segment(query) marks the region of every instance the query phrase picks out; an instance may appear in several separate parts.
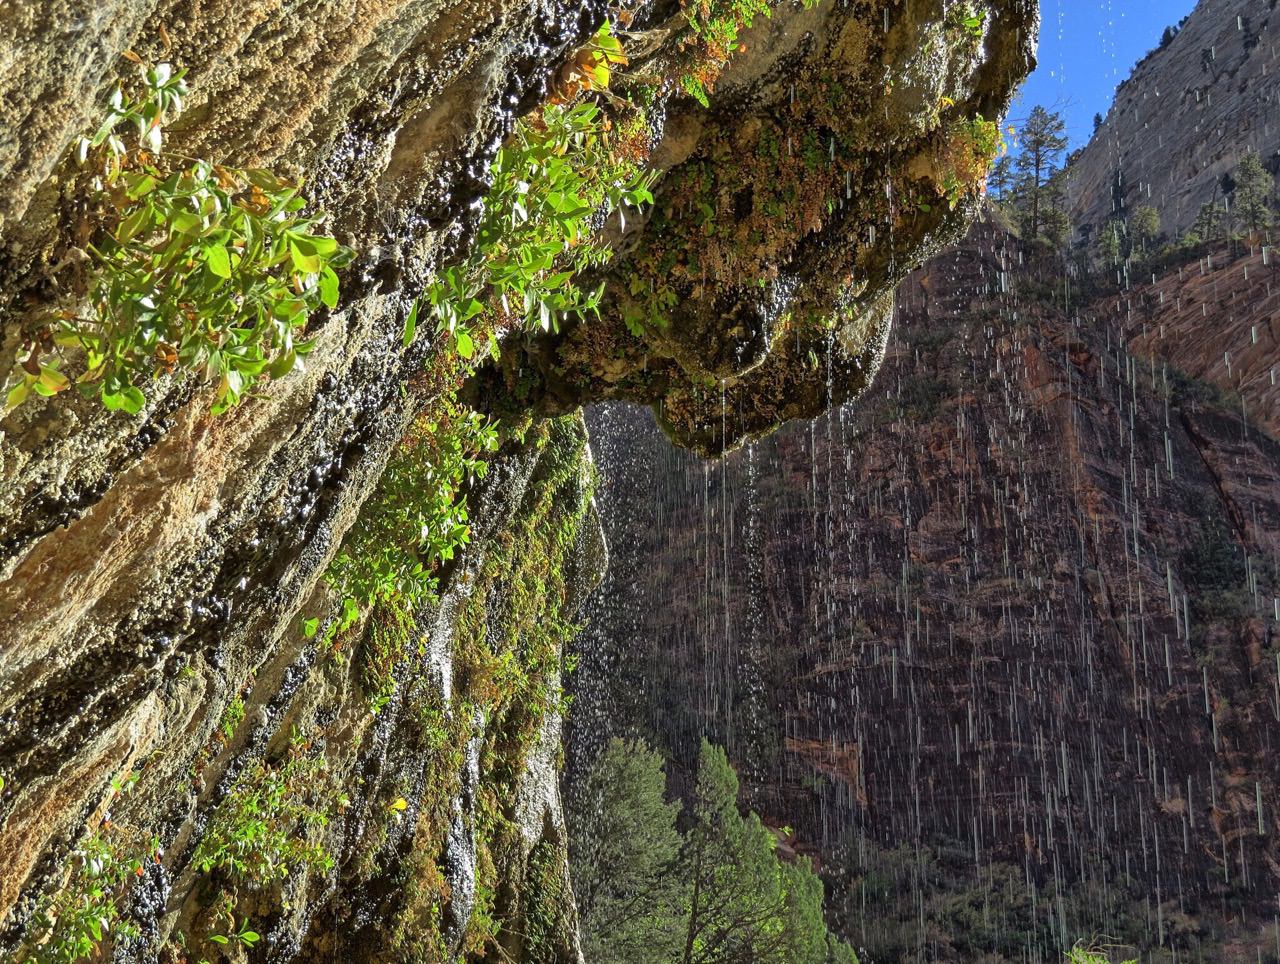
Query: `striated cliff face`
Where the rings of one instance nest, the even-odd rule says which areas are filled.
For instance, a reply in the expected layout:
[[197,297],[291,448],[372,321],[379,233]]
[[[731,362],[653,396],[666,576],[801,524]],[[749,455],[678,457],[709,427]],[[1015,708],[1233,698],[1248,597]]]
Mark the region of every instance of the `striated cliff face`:
[[1271,116],[1280,93],[1280,75],[1277,71],[1276,5],[1252,0],[1201,0],[1176,37],[1139,63],[1119,89],[1103,125],[1073,163],[1069,197],[1073,224],[1082,231],[1096,231],[1120,212],[1148,203],[1160,211],[1164,229],[1176,237],[1190,228],[1203,202],[1221,201],[1232,187],[1229,176],[1242,153],[1252,147],[1274,173],[1279,165],[1280,129]]
[[[0,423],[0,954],[44,954],[23,933],[63,895],[81,899],[104,874],[124,873],[106,948],[119,959],[434,960],[457,957],[566,961],[578,957],[557,793],[560,654],[578,604],[604,562],[578,405],[597,397],[629,397],[658,406],[676,438],[712,451],[859,392],[879,363],[892,285],[928,250],[963,227],[973,203],[975,166],[954,170],[974,115],[996,116],[1030,65],[1036,6],[1023,0],[984,2],[981,36],[957,28],[953,2],[782,4],[748,32],[705,108],[673,81],[697,54],[686,13],[675,3],[639,4],[629,33],[634,73],[665,78],[647,103],[645,152],[660,175],[654,216],[600,226],[619,250],[600,320],[540,336],[500,326],[469,363],[450,356],[446,338],[401,339],[410,306],[436,272],[469,251],[491,161],[517,117],[546,98],[549,78],[603,21],[602,4],[558,2],[239,3],[187,0],[0,4],[0,358],[29,357],[32,316],[83,291],[84,178],[66,151],[134,58],[187,68],[191,98],[167,143],[179,154],[303,177],[338,240],[355,250],[338,306],[311,319],[308,364],[223,416],[211,416],[209,385],[161,374],[137,417],[67,393],[26,403]],[[438,419],[458,398],[508,419],[486,478],[469,493],[471,546],[440,569],[438,598],[409,612],[376,610],[333,638],[341,607],[323,575],[411,423]],[[695,183],[718,218],[753,224],[751,264],[720,264],[711,282],[687,255],[715,233],[686,197]],[[664,243],[685,252],[667,265],[677,306],[636,326],[627,305],[659,271],[650,256]],[[228,862],[239,834],[255,834],[253,872]],[[841,368],[835,384],[809,361],[818,347]],[[734,398],[734,420],[723,420],[716,378]],[[751,170],[733,169],[733,151],[755,151]],[[250,926],[256,940],[214,941]],[[777,180],[780,197],[752,200]]]
[[846,935],[879,960],[1053,960],[1076,940],[1103,933],[1155,959],[1253,960],[1253,945],[1274,952],[1274,905],[1280,890],[1276,748],[1280,739],[1280,582],[1280,444],[1219,390],[1176,369],[1197,355],[1203,328],[1134,295],[1132,316],[1109,301],[1062,310],[1022,293],[1037,286],[1013,240],[984,227],[903,284],[888,354],[871,393],[807,426],[794,426],[713,466],[668,448],[641,412],[609,407],[590,416],[602,465],[604,520],[615,558],[582,640],[574,749],[585,754],[607,720],[654,735],[688,764],[701,731],[725,743],[748,783],[751,802],[822,860]]
[[1275,260],[1270,251],[1221,244],[1200,259],[1136,286],[1098,308],[1136,355],[1161,358],[1190,375],[1239,398],[1238,412],[1262,426],[1273,437],[1280,437],[1280,386],[1277,381],[1280,358],[1280,321],[1276,300],[1280,295]]

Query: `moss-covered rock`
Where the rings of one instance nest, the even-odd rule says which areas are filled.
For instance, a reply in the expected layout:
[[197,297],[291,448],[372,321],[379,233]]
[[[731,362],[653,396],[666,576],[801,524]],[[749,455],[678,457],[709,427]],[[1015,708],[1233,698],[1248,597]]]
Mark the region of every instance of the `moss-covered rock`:
[[[954,138],[977,114],[993,119],[1026,69],[1035,18],[1031,0],[782,3],[738,38],[746,50],[712,49],[675,2],[641,3],[629,37],[637,111],[615,118],[618,144],[663,172],[652,214],[604,226],[620,254],[607,277],[602,317],[533,339],[490,318],[478,356],[501,334],[502,356],[480,373],[423,329],[413,344],[403,337],[410,305],[442,267],[468,250],[490,163],[517,116],[545,97],[549,78],[605,16],[602,2],[251,2],[227,0],[16,0],[0,30],[0,48],[17,52],[17,68],[0,72],[0,348],[6,363],[40,354],[30,318],[76,298],[95,217],[69,147],[108,90],[142,59],[188,68],[192,96],[168,143],[182,153],[305,179],[336,238],[356,251],[337,308],[314,317],[307,365],[223,417],[209,416],[210,385],[159,373],[137,418],[68,393],[29,401],[0,424],[0,837],[0,954],[17,947],[36,910],[76,873],[75,847],[111,816],[157,846],[118,900],[137,932],[113,937],[119,960],[183,960],[251,920],[260,943],[240,941],[237,954],[281,960],[441,959],[462,948],[477,956],[572,957],[572,909],[560,873],[561,825],[556,797],[562,641],[605,553],[592,514],[580,422],[548,421],[594,398],[623,397],[653,404],[676,439],[709,453],[856,394],[878,364],[892,282],[964,217],[977,182]],[[323,576],[411,425],[444,412],[469,376],[467,399],[528,433],[493,457],[486,481],[471,494],[470,547],[456,560],[431,560],[438,599],[390,599],[334,635],[306,631],[330,617],[336,601]],[[260,783],[271,792],[299,740],[323,785],[275,800],[281,830],[324,849],[269,883],[196,866],[201,843]],[[989,12],[979,38],[950,22],[960,6]],[[138,781],[121,797],[111,780],[133,771]],[[711,91],[709,108],[687,94]]]
[[[649,403],[675,442],[713,456],[792,419],[812,416],[861,392],[879,366],[892,311],[891,292],[904,275],[968,225],[985,173],[999,149],[998,121],[1030,66],[1038,16],[1034,2],[1004,0],[969,5],[913,0],[909,2],[784,7],[740,36],[747,52],[721,75],[712,111],[677,97],[667,103],[665,130],[652,155],[664,172],[650,216],[629,223],[617,242],[626,253],[613,269],[605,319],[569,327],[561,336],[534,340],[524,355],[506,358],[505,384],[533,397],[546,411],[561,411],[591,399],[620,398]],[[528,385],[530,367],[543,377],[537,390]]]

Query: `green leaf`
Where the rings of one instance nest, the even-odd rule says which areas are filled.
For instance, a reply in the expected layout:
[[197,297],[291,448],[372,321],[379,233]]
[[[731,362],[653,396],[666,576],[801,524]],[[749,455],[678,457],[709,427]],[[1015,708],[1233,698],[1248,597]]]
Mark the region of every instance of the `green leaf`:
[[122,243],[126,243],[152,224],[154,213],[150,206],[145,204],[139,207],[122,222],[116,233],[117,240]]
[[210,935],[209,940],[220,945],[225,945],[229,942],[227,937],[222,935]]
[[121,391],[115,393],[109,392],[104,386],[101,397],[105,407],[109,410],[122,410],[132,415],[136,415],[141,409],[145,403],[145,398],[140,390],[133,386],[128,386]]
[[289,252],[292,263],[295,269],[304,274],[318,274],[321,267],[321,260],[318,255],[305,253],[296,242],[291,241],[289,245]]
[[413,341],[416,333],[417,319],[420,303],[420,299],[416,299],[405,321],[402,337],[402,347],[408,347]]
[[126,192],[128,198],[136,201],[153,191],[158,183],[157,179],[149,174],[126,173],[122,176],[128,185]]
[[327,265],[322,268],[319,278],[319,289],[322,302],[331,310],[337,307],[339,296],[339,283],[336,273]]
[[470,335],[462,329],[458,329],[455,333],[455,344],[458,354],[465,359],[471,359],[474,354],[474,344]]
[[198,215],[191,211],[178,211],[169,222],[171,229],[180,234],[188,234],[197,233],[203,229],[203,221]]
[[212,244],[203,248],[202,256],[210,272],[220,278],[229,279],[231,275],[231,266],[229,254],[226,247],[219,244]]
[[265,368],[272,379],[276,379],[281,378],[288,374],[296,365],[298,359],[294,351],[288,351]]
[[319,620],[314,617],[303,620],[302,629],[303,637],[308,639],[313,638],[318,630]]
[[69,379],[55,368],[43,364],[36,384],[38,389],[42,387],[48,389],[51,394],[62,391],[69,387],[70,383]]
[[302,246],[305,239],[305,245],[309,247],[312,252],[321,255],[330,255],[338,251],[340,245],[334,238],[322,235],[308,235],[298,236],[298,243]]

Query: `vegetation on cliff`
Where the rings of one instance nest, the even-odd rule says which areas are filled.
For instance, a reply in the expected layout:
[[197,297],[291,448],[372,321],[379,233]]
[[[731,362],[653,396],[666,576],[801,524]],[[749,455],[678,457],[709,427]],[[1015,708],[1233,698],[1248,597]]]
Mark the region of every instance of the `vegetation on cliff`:
[[[350,31],[319,18],[296,34],[293,15],[212,25],[203,6],[189,15],[202,31],[121,21],[140,57],[97,35],[81,80],[115,89],[80,148],[44,148],[44,182],[25,174],[4,237],[5,463],[4,587],[62,610],[41,623],[38,647],[5,654],[4,673],[38,694],[4,703],[0,852],[14,868],[2,881],[5,944],[36,960],[115,956],[182,962],[225,957],[575,960],[579,951],[556,785],[566,640],[576,631],[575,610],[599,566],[584,429],[570,410],[599,393],[602,369],[709,451],[716,373],[745,378],[772,355],[752,424],[717,438],[727,444],[833,401],[817,357],[838,344],[853,392],[878,364],[887,293],[896,272],[967,217],[999,142],[993,122],[1028,63],[1032,4],[1015,0],[907,12],[899,6],[708,0],[601,18],[566,3],[549,26],[532,7],[440,30],[420,12],[374,13]],[[720,872],[741,860],[750,879],[710,881],[691,898],[685,957],[819,960],[829,952],[816,877],[777,858],[771,833],[735,809],[736,780],[721,758],[706,765],[706,797],[680,847]],[[795,58],[744,42],[774,15],[816,44]],[[102,562],[82,600],[32,587],[90,556]],[[137,781],[117,824],[98,805],[109,777]],[[238,65],[242,42],[275,86]],[[746,258],[732,254],[735,220],[751,237]],[[292,60],[318,36],[313,72]],[[881,199],[885,170],[908,205]],[[779,78],[795,73],[801,96],[784,97]],[[39,19],[33,51],[57,34]],[[912,63],[917,38],[928,44],[928,66]]]

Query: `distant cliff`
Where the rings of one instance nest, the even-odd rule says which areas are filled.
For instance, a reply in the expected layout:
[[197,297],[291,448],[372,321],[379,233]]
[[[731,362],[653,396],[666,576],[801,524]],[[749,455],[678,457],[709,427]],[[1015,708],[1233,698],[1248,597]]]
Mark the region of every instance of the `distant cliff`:
[[1202,0],[1174,37],[1140,62],[1119,89],[1104,122],[1074,164],[1069,200],[1074,223],[1084,232],[1095,231],[1119,211],[1150,203],[1160,210],[1165,229],[1178,235],[1191,226],[1202,203],[1222,199],[1231,189],[1229,174],[1245,149],[1256,149],[1274,174],[1280,166],[1280,125],[1275,112],[1280,99],[1280,63],[1277,59],[1280,22],[1273,2],[1258,0]]
[[1130,350],[1111,301],[1063,309],[1031,297],[1016,242],[987,226],[905,283],[886,362],[868,396],[807,426],[795,426],[715,466],[698,463],[665,445],[642,414],[608,408],[592,417],[613,566],[583,641],[576,746],[591,742],[592,702],[607,703],[687,760],[691,735],[705,730],[724,742],[749,783],[750,801],[822,858],[845,932],[875,960],[1046,960],[1078,938],[1103,933],[1146,949],[1196,949],[1219,961],[1235,939],[1276,946],[1268,931],[1280,884],[1280,678],[1276,563],[1280,549],[1280,446],[1216,386],[1190,377],[1147,349],[1175,351],[1191,329],[1170,323],[1161,339]]

